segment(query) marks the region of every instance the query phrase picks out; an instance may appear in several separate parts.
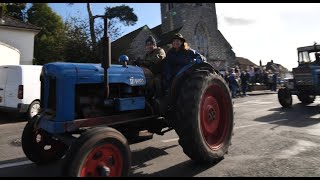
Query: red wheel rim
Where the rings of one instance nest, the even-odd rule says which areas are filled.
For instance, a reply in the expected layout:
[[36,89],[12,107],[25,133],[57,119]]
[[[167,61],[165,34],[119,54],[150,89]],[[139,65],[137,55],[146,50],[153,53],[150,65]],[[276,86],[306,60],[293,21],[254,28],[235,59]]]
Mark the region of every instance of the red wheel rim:
[[120,176],[122,175],[123,163],[123,158],[121,152],[118,147],[112,144],[106,144],[97,147],[90,152],[82,166],[80,174],[83,177],[88,176],[92,176],[97,177],[106,175],[107,174],[105,174],[101,172],[101,168],[105,168],[109,171],[108,176]]
[[230,123],[230,117],[227,98],[228,93],[227,93],[218,85],[215,84],[208,87],[203,95],[200,106],[200,124],[203,138],[204,138],[207,144],[211,149],[216,150],[220,148],[226,140]]

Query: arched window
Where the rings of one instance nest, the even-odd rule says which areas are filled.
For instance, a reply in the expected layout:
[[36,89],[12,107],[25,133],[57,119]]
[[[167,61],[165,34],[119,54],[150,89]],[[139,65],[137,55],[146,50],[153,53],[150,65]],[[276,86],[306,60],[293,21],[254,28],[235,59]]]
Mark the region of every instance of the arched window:
[[195,33],[195,47],[198,52],[207,57],[209,56],[208,45],[208,36],[207,29],[204,24],[200,23],[196,26]]
[[174,8],[174,7],[173,3],[168,3],[168,10],[170,10]]

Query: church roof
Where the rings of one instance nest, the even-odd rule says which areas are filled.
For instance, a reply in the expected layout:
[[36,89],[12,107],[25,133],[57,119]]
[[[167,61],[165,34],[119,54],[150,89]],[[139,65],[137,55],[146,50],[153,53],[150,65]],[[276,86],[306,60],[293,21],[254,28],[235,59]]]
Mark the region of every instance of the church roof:
[[218,42],[225,42],[228,47],[228,48],[232,49],[232,46],[230,44],[225,38],[221,32],[217,29],[218,33],[218,37],[222,39],[223,40]]
[[157,26],[151,29],[150,29],[152,33],[158,37],[160,37],[162,33],[162,31],[161,24]]
[[140,33],[143,28],[148,28],[147,24],[123,36],[112,42],[112,59],[116,59],[119,57],[113,57],[121,54],[125,54],[127,49],[129,49],[133,39]]
[[248,66],[257,66],[257,65],[248,59],[246,58],[240,57],[236,57],[236,64]]
[[178,28],[173,30],[166,33],[162,34],[159,36],[158,36],[160,40],[158,43],[158,46],[163,46],[167,44],[170,44],[174,35],[180,31],[182,27],[180,27]]
[[40,31],[41,29],[41,28],[36,26],[29,23],[24,22],[15,18],[9,16],[3,15],[2,18],[2,24],[0,21],[0,27],[11,27],[15,28],[24,29]]

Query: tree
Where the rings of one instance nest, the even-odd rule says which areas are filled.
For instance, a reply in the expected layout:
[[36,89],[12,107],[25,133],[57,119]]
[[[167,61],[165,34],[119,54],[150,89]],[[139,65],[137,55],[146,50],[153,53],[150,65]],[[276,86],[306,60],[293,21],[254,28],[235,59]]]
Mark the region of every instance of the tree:
[[93,58],[93,55],[90,46],[89,36],[87,32],[88,25],[85,21],[75,17],[70,17],[72,18],[67,19],[65,23],[66,33],[66,38],[64,48],[64,57],[65,61],[70,62],[83,62],[81,63],[89,62],[89,60]]
[[[108,28],[110,39],[114,40],[122,34],[120,26],[118,26],[119,22],[126,26],[134,25],[137,21],[138,19],[136,15],[133,11],[133,8],[129,8],[131,7],[124,5],[120,5],[122,6],[110,7],[106,7],[105,10],[105,14],[108,18],[109,20]],[[102,36],[101,35],[103,31],[103,28],[101,24],[95,26],[95,19],[99,17],[99,15],[93,15],[91,9],[90,3],[86,3],[89,20],[89,31],[91,39],[91,45],[93,53],[97,58],[97,40],[98,42]],[[68,3],[68,5],[73,5],[73,3]],[[94,60],[96,62],[98,61],[96,57]]]
[[138,20],[138,18],[134,12],[133,13],[133,8],[129,8],[131,7],[124,5],[120,5],[122,6],[110,7],[106,7],[105,10],[105,14],[108,18],[110,20],[108,26],[110,38],[114,40],[115,39],[122,34],[121,29],[119,26],[116,26],[120,23],[121,23],[126,26],[130,26],[135,25]]
[[65,35],[63,22],[60,16],[53,12],[51,8],[49,7],[47,3],[33,3],[31,7],[27,11],[27,18],[28,22],[32,24],[42,28],[42,30],[36,35],[35,40],[35,49],[34,53],[35,59],[34,64],[44,64],[49,62],[62,61],[64,60],[63,53]]
[[4,11],[5,14],[7,15],[23,21],[25,21],[25,14],[26,4],[28,3],[3,3]]

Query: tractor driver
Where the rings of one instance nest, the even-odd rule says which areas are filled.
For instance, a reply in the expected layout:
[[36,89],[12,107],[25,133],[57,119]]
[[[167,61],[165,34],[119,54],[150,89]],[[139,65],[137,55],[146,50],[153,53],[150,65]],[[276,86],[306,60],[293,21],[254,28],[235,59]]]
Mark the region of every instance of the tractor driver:
[[315,58],[316,60],[311,64],[314,64],[320,66],[320,53],[318,52],[316,52],[315,54]]
[[164,61],[163,74],[164,79],[163,82],[164,89],[166,90],[170,87],[173,80],[177,73],[186,65],[195,61],[206,61],[204,57],[201,54],[190,48],[183,36],[179,33],[176,33],[172,39],[172,46],[173,47],[168,50],[167,55]]
[[143,66],[141,67],[147,68],[152,72],[153,76],[153,83],[152,83],[156,92],[156,96],[158,97],[162,96],[161,85],[161,66],[162,68],[161,62],[166,56],[166,54],[164,50],[162,48],[158,47],[157,46],[156,41],[152,35],[150,35],[146,40],[145,44],[146,54],[144,59],[137,60],[136,63],[139,66]]

